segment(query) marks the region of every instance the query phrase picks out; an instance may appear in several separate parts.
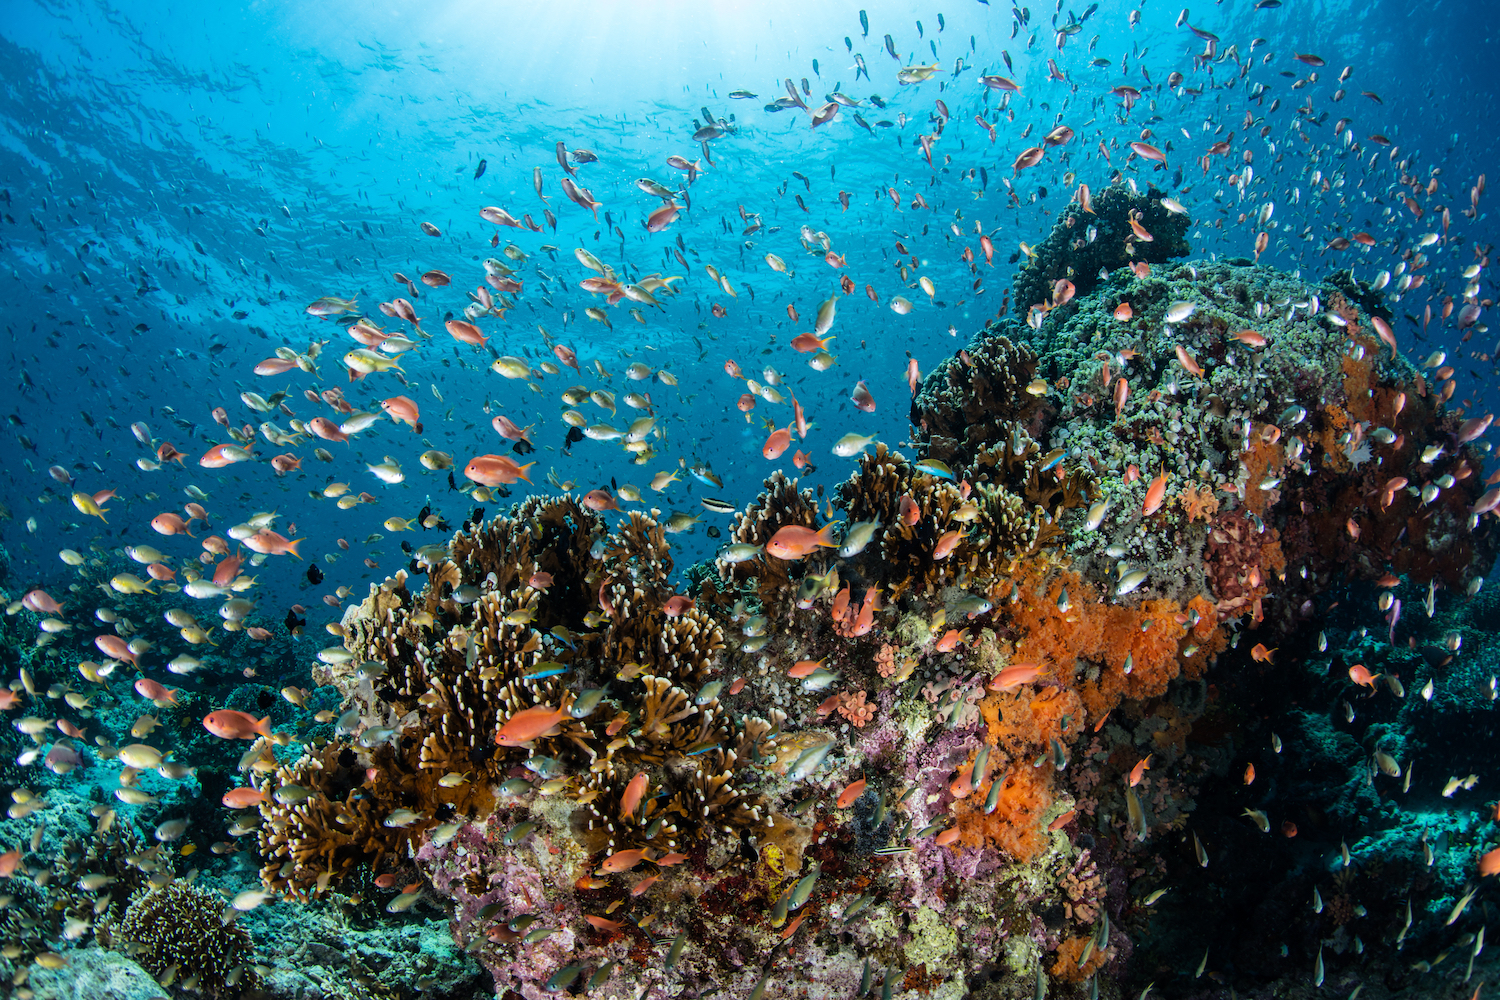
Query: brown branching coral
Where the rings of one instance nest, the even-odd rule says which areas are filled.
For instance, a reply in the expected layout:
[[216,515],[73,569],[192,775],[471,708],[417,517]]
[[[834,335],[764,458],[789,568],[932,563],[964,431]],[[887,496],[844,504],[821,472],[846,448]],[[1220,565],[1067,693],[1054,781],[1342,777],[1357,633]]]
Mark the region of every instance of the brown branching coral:
[[[849,523],[874,522],[878,525],[876,540],[861,557],[845,561],[845,568],[856,568],[864,579],[879,579],[892,600],[909,591],[929,595],[953,580],[973,577],[996,578],[1003,576],[1007,562],[1055,543],[1062,535],[1047,512],[1005,488],[982,480],[976,485],[960,486],[923,471],[882,444],[861,457],[857,471],[837,488],[838,503],[845,510]],[[952,531],[953,548],[941,558],[936,554],[940,541]]]
[[[764,489],[753,502],[737,515],[729,536],[731,543],[747,544],[762,548],[780,528],[791,525],[813,528],[819,527],[817,502],[811,490],[801,488],[778,469],[764,481]],[[736,563],[719,562],[719,575],[724,583],[758,597],[763,614],[776,619],[790,610],[796,587],[790,586],[792,572],[797,565],[762,553],[752,559]]]
[[254,985],[256,975],[248,966],[252,942],[249,934],[235,923],[224,922],[225,898],[177,879],[158,887],[145,889],[134,896],[123,918],[110,930],[113,947],[124,951],[151,974],[160,977],[172,969],[175,982],[183,988],[215,996],[226,995]]
[[[398,793],[399,778],[391,774],[381,775],[384,795],[367,778],[353,747],[337,741],[282,768],[262,784],[269,800],[259,805],[262,821],[257,834],[263,863],[260,876],[266,886],[291,897],[305,900],[315,891],[321,891],[359,864],[378,865],[385,856],[400,853],[435,822],[429,814],[408,817],[396,811],[407,808]],[[386,746],[376,755],[387,768],[397,765],[395,754]]]

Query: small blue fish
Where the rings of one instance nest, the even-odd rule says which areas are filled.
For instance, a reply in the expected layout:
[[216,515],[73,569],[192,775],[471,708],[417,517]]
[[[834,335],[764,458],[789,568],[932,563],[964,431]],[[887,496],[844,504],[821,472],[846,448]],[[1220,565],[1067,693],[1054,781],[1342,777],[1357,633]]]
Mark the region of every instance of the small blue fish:
[[951,468],[941,461],[936,459],[923,459],[914,463],[914,468],[918,471],[944,480],[955,481],[956,477]]

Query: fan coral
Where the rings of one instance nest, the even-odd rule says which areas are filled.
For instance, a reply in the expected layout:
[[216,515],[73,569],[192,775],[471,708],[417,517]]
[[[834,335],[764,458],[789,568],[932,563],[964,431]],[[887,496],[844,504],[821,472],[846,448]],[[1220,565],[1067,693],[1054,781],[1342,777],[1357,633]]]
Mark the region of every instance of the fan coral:
[[177,879],[158,887],[145,889],[133,896],[125,915],[111,930],[111,942],[160,980],[170,970],[174,971],[171,979],[183,988],[222,996],[233,987],[253,987],[256,974],[247,965],[252,945],[250,935],[236,924],[224,922],[225,900],[220,896]]

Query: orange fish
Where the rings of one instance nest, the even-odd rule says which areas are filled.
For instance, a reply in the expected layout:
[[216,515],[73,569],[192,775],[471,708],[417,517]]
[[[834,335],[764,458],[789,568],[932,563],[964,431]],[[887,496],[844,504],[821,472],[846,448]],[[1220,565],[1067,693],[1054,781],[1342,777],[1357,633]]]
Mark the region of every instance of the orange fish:
[[772,460],[778,459],[790,447],[791,439],[792,424],[789,423],[786,428],[774,429],[763,444],[762,452],[765,458]]
[[1371,687],[1372,691],[1380,674],[1371,674],[1363,664],[1355,664],[1350,667],[1348,673],[1351,680],[1358,685]]
[[613,496],[606,489],[596,489],[587,493],[583,498],[582,503],[587,509],[599,512],[606,510],[621,510]]
[[1500,848],[1496,848],[1481,856],[1478,860],[1478,867],[1482,878],[1500,873]]
[[932,554],[934,560],[942,560],[948,558],[965,536],[963,532],[958,530],[950,530],[941,535],[934,547]]
[[825,661],[826,657],[822,660],[804,660],[798,661],[787,671],[787,676],[793,679],[805,678],[815,672]]
[[502,746],[519,746],[546,735],[568,716],[566,710],[560,708],[555,710],[546,705],[538,705],[516,712],[496,733],[496,743]]
[[1175,351],[1177,359],[1182,366],[1190,375],[1202,378],[1205,372],[1183,345],[1175,345]]
[[223,559],[216,567],[213,576],[213,581],[215,585],[222,587],[228,586],[235,579],[244,560],[242,554],[236,553],[236,555]]
[[1075,819],[1076,815],[1076,810],[1070,809],[1053,820],[1048,826],[1048,832],[1054,832],[1059,831]]
[[504,484],[512,484],[520,480],[531,483],[527,471],[536,464],[535,462],[519,465],[506,456],[488,454],[475,457],[469,462],[464,471],[466,477],[487,487],[492,487]]
[[1297,827],[1291,820],[1284,820],[1281,825],[1281,830],[1284,836],[1291,839],[1297,835]]
[[649,848],[636,848],[618,851],[606,858],[601,865],[601,872],[611,874],[627,871],[634,867],[643,860],[649,860]]
[[1145,771],[1150,768],[1150,762],[1153,755],[1148,755],[1137,763],[1129,774],[1128,783],[1130,787],[1136,787],[1143,779]]
[[1381,341],[1391,348],[1393,356],[1399,353],[1395,335],[1389,324],[1382,318],[1378,316],[1371,316],[1370,321]]
[[97,648],[108,657],[113,659],[127,662],[139,666],[136,653],[131,651],[127,643],[118,636],[105,634],[96,637],[94,641]]
[[790,343],[795,350],[802,353],[810,353],[825,349],[834,337],[820,338],[813,333],[803,333],[794,338]]
[[1129,302],[1121,302],[1115,309],[1113,313],[1113,318],[1117,321],[1122,322],[1126,322],[1132,319],[1133,315],[1133,309]]
[[243,540],[245,545],[254,552],[265,555],[278,555],[289,554],[301,560],[297,547],[304,539],[289,539],[270,529],[263,529]]
[[1273,656],[1277,650],[1276,648],[1267,649],[1263,643],[1257,643],[1251,650],[1252,659],[1256,662],[1263,662],[1270,663],[1274,662]]
[[832,537],[834,524],[831,523],[818,530],[796,525],[786,525],[779,529],[765,545],[765,550],[769,555],[786,560],[795,560],[803,558],[821,547],[835,548],[839,545]]
[[445,324],[446,330],[457,340],[463,343],[483,348],[486,344],[488,339],[477,327],[470,323],[459,320],[448,320]]
[[531,445],[529,434],[536,424],[520,427],[503,415],[497,415],[492,422],[493,429],[504,439],[514,441],[525,441]]
[[810,457],[804,452],[799,449],[794,454],[793,459],[793,463],[796,468],[800,470],[805,469],[808,465],[810,461]]
[[269,716],[257,720],[247,713],[226,709],[210,712],[203,720],[204,727],[213,735],[225,739],[238,739],[253,740],[259,737],[271,737]]
[[316,436],[322,439],[338,442],[348,442],[348,436],[336,424],[324,417],[318,416],[308,421],[307,426]]
[[867,590],[863,605],[849,634],[855,637],[867,634],[873,629],[873,618],[879,595],[879,586],[872,586]]
[[939,638],[935,645],[936,650],[940,652],[947,652],[963,644],[967,636],[967,630],[962,631],[951,629]]
[[206,468],[217,469],[244,460],[233,453],[226,453],[226,449],[232,449],[236,452],[243,452],[248,451],[234,444],[226,443],[213,446],[200,458],[199,465]]
[[845,584],[841,590],[837,593],[831,608],[831,614],[834,622],[842,622],[847,615],[847,611],[851,598],[851,589],[849,584]]
[[1040,664],[1032,662],[1025,662],[1012,664],[1002,669],[987,685],[990,690],[1004,692],[1013,690],[1021,686],[1035,681],[1040,672]]
[[1156,147],[1140,141],[1132,141],[1129,145],[1136,154],[1146,159],[1161,163],[1165,168],[1166,162],[1164,153]]
[[622,821],[634,816],[644,797],[649,785],[649,777],[646,772],[641,772],[633,777],[622,794],[620,809],[620,817]]
[[1149,517],[1161,509],[1165,500],[1166,490],[1167,474],[1163,471],[1151,481],[1147,490],[1143,506],[1143,517]]
[[841,791],[836,800],[836,807],[841,808],[848,808],[862,796],[867,786],[867,779],[861,778],[849,784]]
[[1254,764],[1248,764],[1244,773],[1243,781],[1245,785],[1249,785],[1254,782],[1256,774]]
[[1263,335],[1255,331],[1249,329],[1237,331],[1231,334],[1232,338],[1252,348],[1262,348],[1268,343],[1267,338]]

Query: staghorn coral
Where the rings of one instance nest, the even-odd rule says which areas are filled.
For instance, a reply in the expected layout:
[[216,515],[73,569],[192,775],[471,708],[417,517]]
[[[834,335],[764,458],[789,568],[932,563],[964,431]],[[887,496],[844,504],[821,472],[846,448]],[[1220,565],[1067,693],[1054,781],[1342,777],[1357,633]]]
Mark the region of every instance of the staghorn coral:
[[256,986],[257,975],[247,966],[252,946],[250,935],[238,925],[224,920],[225,900],[220,895],[177,880],[135,893],[122,919],[110,929],[112,947],[125,952],[155,977],[214,997]]

